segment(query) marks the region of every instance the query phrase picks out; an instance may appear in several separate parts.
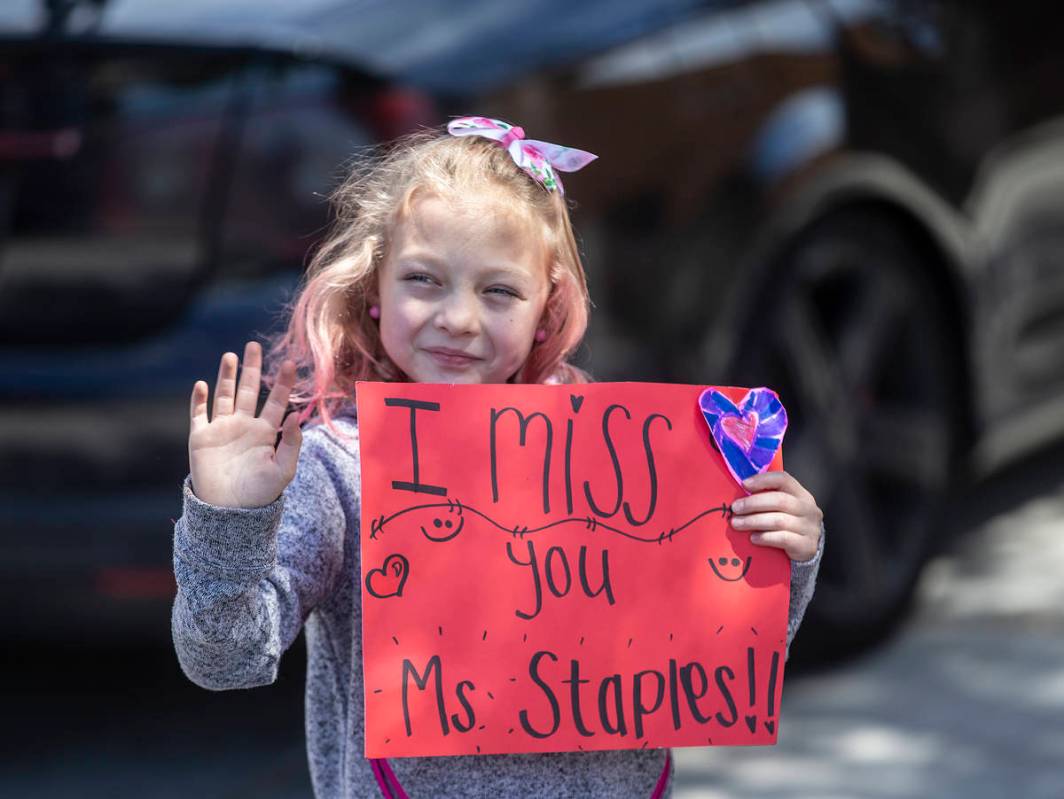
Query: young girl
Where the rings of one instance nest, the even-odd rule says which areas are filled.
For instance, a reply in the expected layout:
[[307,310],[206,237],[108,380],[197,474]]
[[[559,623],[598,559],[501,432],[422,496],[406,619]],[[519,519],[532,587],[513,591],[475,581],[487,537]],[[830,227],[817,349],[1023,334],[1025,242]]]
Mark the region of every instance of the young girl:
[[[333,197],[339,217],[330,237],[315,256],[286,333],[274,346],[280,365],[263,409],[256,415],[263,359],[259,344],[247,343],[240,375],[234,353],[222,356],[210,417],[206,382],[197,382],[191,395],[190,472],[184,487],[184,512],[175,527],[175,569],[178,586],[172,622],[176,653],[187,676],[202,687],[219,690],[270,684],[276,678],[280,658],[305,625],[307,646],[306,729],[311,777],[318,797],[666,796],[670,793],[671,766],[667,751],[643,750],[521,755],[408,758],[372,763],[364,758],[359,526],[360,520],[358,429],[353,403],[355,382],[362,379],[450,383],[585,382],[588,377],[566,361],[583,336],[589,303],[583,272],[556,169],[578,169],[594,156],[525,138],[521,130],[495,120],[469,118],[452,122],[448,131],[409,136],[369,168],[355,172]],[[750,496],[735,502],[732,524],[761,545],[783,548],[793,561],[788,644],[811,597],[821,549],[821,513],[811,495],[784,471],[747,480]],[[290,401],[302,412],[284,415]],[[311,419],[304,437],[298,422]]]

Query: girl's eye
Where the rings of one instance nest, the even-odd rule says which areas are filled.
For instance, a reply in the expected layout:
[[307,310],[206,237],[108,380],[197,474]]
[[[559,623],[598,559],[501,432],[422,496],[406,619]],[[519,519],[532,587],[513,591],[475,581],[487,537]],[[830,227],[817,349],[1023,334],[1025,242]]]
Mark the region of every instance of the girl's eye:
[[407,275],[402,279],[406,282],[428,284],[432,284],[436,282],[433,277],[427,274],[421,273],[412,273]]
[[520,294],[514,289],[504,286],[493,286],[488,289],[487,292],[495,295],[505,297],[520,298]]

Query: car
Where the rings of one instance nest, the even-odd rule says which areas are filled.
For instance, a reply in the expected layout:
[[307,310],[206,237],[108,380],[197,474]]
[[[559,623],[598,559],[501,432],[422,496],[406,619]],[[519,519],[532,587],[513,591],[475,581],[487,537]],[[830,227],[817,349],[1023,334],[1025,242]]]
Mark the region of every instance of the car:
[[167,611],[174,594],[171,520],[181,513],[180,483],[187,472],[188,395],[195,380],[213,375],[220,354],[272,329],[300,278],[308,247],[320,238],[328,221],[325,198],[341,164],[357,150],[392,138],[425,122],[415,96],[352,65],[266,47],[75,36],[29,36],[17,32],[0,41],[0,196],[4,213],[0,306],[0,577],[4,627],[11,636],[50,640],[163,640],[168,634]]
[[[186,72],[208,69],[212,59],[192,57],[166,87],[182,104],[182,125],[165,119],[122,141],[113,169],[86,167],[58,194],[60,158],[33,159],[27,149],[63,150],[81,127],[61,121],[113,107],[149,114],[159,95],[143,91],[124,103],[89,102],[85,68],[26,70],[12,86],[50,79],[47,107],[49,140],[22,137],[17,162],[52,178],[8,183],[8,207],[25,207],[24,190],[56,227],[11,228],[4,263],[19,241],[36,241],[39,278],[36,293],[0,294],[5,332],[23,336],[4,351],[4,487],[3,547],[24,552],[4,580],[51,574],[57,606],[61,556],[73,571],[92,563],[97,595],[164,594],[160,508],[177,513],[176,483],[184,473],[184,395],[223,349],[235,349],[249,330],[267,330],[325,216],[314,187],[355,148],[422,122],[475,113],[518,122],[531,136],[597,152],[600,161],[565,179],[596,305],[583,357],[596,378],[775,387],[791,414],[784,464],[815,494],[827,518],[827,542],[819,585],[795,654],[849,652],[878,640],[903,617],[924,563],[945,541],[949,497],[965,481],[1010,463],[1064,433],[1064,275],[1057,266],[1064,190],[1064,104],[1051,88],[1063,61],[1054,25],[1028,0],[976,4],[874,0],[630,0],[501,4],[431,0],[369,4],[324,0],[305,10],[255,3],[258,13],[125,2],[86,33],[52,37],[55,48],[144,46],[144,73],[166,52],[245,52],[249,42],[287,43],[272,58],[316,75],[243,95],[234,86],[255,86],[268,71],[240,67],[234,80],[200,84]],[[277,88],[337,80],[336,63],[383,82],[346,91],[359,133]],[[103,218],[109,235],[70,258],[71,226]],[[113,252],[123,254],[128,292],[91,286],[92,263],[109,274]],[[113,331],[91,348],[69,346],[73,333],[96,336],[94,324]],[[100,196],[104,178],[144,185]],[[254,141],[260,168],[244,170],[242,152]],[[321,143],[276,144],[286,135],[324,137]],[[213,148],[181,138],[198,124]],[[399,118],[365,125],[375,112]]]
[[509,79],[478,96],[479,114],[528,121],[531,136],[596,151],[601,161],[570,179],[577,229],[583,231],[596,310],[588,343],[596,377],[775,387],[791,414],[784,463],[817,498],[827,520],[826,548],[817,590],[795,652],[798,656],[854,652],[878,640],[904,617],[923,565],[946,541],[949,502],[958,488],[1055,439],[1064,431],[1064,275],[1059,266],[1064,188],[1064,104],[1050,88],[1064,61],[1055,43],[1056,28],[1029,3],[960,3],[760,2],[696,10],[652,33],[577,60]]

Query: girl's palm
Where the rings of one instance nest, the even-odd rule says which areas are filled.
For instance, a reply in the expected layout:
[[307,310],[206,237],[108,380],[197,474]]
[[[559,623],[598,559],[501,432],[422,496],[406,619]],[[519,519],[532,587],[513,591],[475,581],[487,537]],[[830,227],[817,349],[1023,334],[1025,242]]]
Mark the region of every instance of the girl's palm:
[[[245,348],[243,368],[237,385],[237,359],[234,353],[226,353],[221,360],[211,416],[208,420],[208,385],[198,380],[192,391],[189,454],[193,491],[204,502],[221,507],[250,508],[266,505],[278,498],[295,473],[301,437],[294,413],[284,417],[289,395],[295,380],[295,365],[291,362],[285,362],[260,414],[255,413],[260,389],[262,354],[260,345],[250,341]],[[282,439],[277,444],[277,431],[281,429]]]

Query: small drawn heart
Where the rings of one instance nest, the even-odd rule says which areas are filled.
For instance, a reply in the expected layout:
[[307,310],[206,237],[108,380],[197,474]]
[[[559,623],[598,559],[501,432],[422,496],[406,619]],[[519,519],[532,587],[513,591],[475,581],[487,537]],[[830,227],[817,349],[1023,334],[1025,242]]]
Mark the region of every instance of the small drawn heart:
[[749,390],[740,402],[734,403],[716,387],[709,387],[700,394],[699,406],[714,441],[734,479],[740,483],[748,477],[766,470],[779,450],[787,427],[787,413],[775,392],[763,387]]
[[409,564],[406,558],[400,554],[392,554],[386,558],[382,567],[378,569],[372,569],[367,573],[365,583],[366,589],[369,594],[378,598],[401,597],[403,589],[409,573]]
[[749,729],[752,734],[756,732],[757,722],[757,716],[745,716],[745,720],[747,725]]
[[740,444],[744,453],[748,453],[752,449],[757,429],[758,416],[756,412],[751,411],[743,416],[725,416],[721,418],[721,425],[726,434]]
[[579,412],[580,409],[584,400],[584,396],[574,395],[570,395],[570,399],[572,408],[574,413]]
[[775,721],[765,721],[764,724],[766,730],[771,734],[775,733]]

